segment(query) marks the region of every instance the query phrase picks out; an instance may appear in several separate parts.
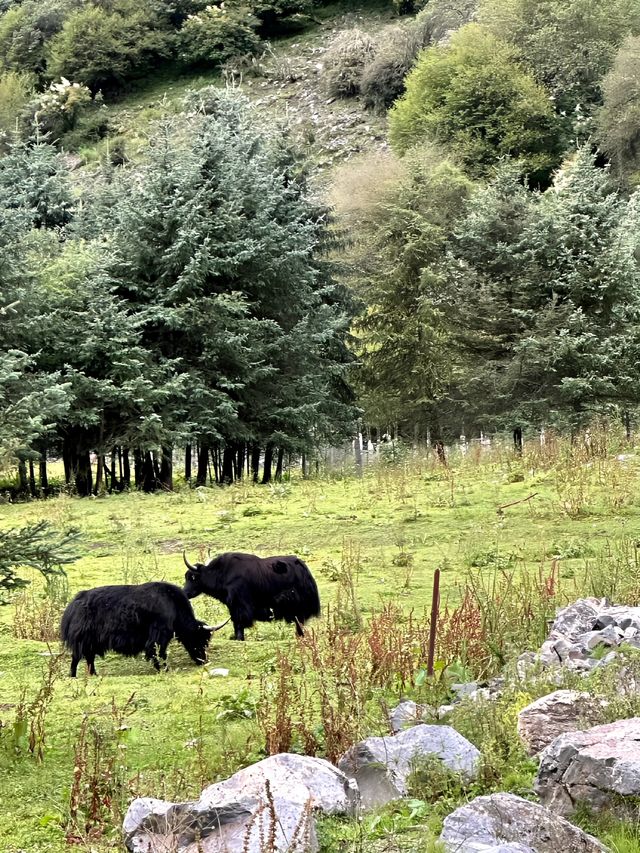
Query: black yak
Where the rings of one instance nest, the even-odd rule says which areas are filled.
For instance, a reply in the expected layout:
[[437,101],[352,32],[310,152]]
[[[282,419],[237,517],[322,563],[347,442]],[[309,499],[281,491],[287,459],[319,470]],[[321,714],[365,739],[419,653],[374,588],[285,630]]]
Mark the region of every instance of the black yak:
[[320,615],[320,601],[316,583],[307,565],[296,556],[276,556],[264,558],[245,553],[227,552],[216,557],[205,563],[191,564],[184,553],[183,558],[188,570],[185,575],[184,591],[190,599],[204,593],[214,597],[228,607],[234,630],[234,640],[244,640],[244,631],[258,621],[284,620],[289,623],[295,623],[298,636],[304,636],[302,626],[309,618]]
[[213,632],[224,625],[211,627],[196,619],[188,598],[178,586],[164,582],[150,582],[139,585],[116,585],[99,587],[79,592],[65,609],[61,624],[61,638],[72,654],[70,675],[75,678],[78,662],[85,657],[90,675],[95,675],[95,656],[103,657],[107,650],[134,657],[144,650],[146,660],[152,660],[157,671],[160,667],[158,656],[165,661],[167,646],[174,636],[179,640],[196,663],[203,664],[206,660],[206,650]]

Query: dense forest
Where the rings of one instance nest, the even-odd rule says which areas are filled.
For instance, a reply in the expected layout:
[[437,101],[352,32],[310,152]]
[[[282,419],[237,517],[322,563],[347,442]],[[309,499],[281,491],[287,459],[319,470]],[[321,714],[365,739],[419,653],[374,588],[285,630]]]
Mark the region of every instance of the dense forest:
[[[390,24],[374,35],[353,24],[337,33],[323,58],[326,95],[388,118],[388,145],[337,167],[322,191],[294,128],[258,115],[243,93],[220,83],[191,93],[180,112],[155,122],[143,157],[131,157],[107,109],[156,74],[179,75],[195,68],[241,68],[247,76],[266,43],[320,27],[328,5],[310,0],[137,0],[1,0],[0,7],[0,445],[3,466],[17,469],[17,491],[34,496],[51,492],[46,460],[62,458],[66,483],[81,495],[130,488],[172,488],[174,454],[184,453],[186,479],[198,484],[279,477],[289,456],[308,464],[316,448],[390,426],[410,439],[446,440],[463,432],[550,427],[572,432],[599,417],[622,419],[631,430],[640,396],[640,0],[440,0],[376,3]],[[76,163],[71,154],[101,139],[109,142],[99,162]]]

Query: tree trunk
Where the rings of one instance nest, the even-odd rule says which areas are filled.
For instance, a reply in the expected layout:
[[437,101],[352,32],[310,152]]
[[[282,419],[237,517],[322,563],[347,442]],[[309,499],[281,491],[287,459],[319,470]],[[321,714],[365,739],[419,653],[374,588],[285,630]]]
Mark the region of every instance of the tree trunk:
[[146,450],[142,458],[142,468],[141,473],[142,483],[141,483],[143,491],[149,493],[156,490],[158,481],[158,476],[157,463],[150,450]]
[[268,443],[265,449],[264,464],[263,471],[262,484],[267,484],[271,481],[272,475],[273,452],[274,448],[272,443]]
[[65,436],[63,439],[62,449],[65,483],[68,487],[71,483],[72,475],[72,467],[70,445],[69,439]]
[[207,482],[209,449],[207,445],[203,443],[198,443],[197,454],[197,465],[196,486],[205,486]]
[[220,482],[220,463],[219,450],[217,446],[211,450],[211,460],[213,467],[213,479],[216,484]]
[[236,462],[236,480],[241,480],[244,476],[244,466],[246,450],[246,444],[242,441],[239,446],[237,451]]
[[221,476],[220,480],[223,484],[227,485],[232,483],[234,478],[234,449],[233,445],[225,445],[223,451]]
[[173,479],[172,456],[173,451],[172,447],[163,446],[162,451],[159,476],[159,482],[162,488],[168,491],[173,491]]
[[103,489],[103,476],[105,464],[105,458],[102,454],[98,454],[97,459],[97,465],[94,492],[93,492],[96,496],[102,493]]
[[275,479],[278,483],[282,481],[283,469],[284,451],[283,447],[278,449],[276,468],[275,471]]
[[435,447],[437,455],[439,460],[442,465],[446,466],[447,464],[445,449],[443,441],[440,439],[435,440]]
[[625,410],[623,414],[623,421],[625,428],[626,438],[628,442],[630,442],[632,433],[631,428],[631,419],[629,411]]
[[516,455],[521,456],[523,451],[523,444],[522,431],[521,427],[518,426],[514,428],[513,433],[514,448]]
[[47,450],[44,446],[41,451],[39,463],[39,477],[41,494],[46,498],[49,494],[49,488],[47,468]]
[[251,469],[251,475],[253,482],[257,483],[259,479],[260,455],[260,445],[257,443],[253,443],[251,447],[250,461]]
[[125,447],[121,450],[120,460],[121,466],[121,489],[130,489],[131,485],[130,463],[129,456],[129,449]]
[[141,452],[139,448],[134,448],[134,479],[135,487],[138,489],[142,488],[143,480],[143,464]]
[[29,488],[30,494],[32,498],[36,498],[37,496],[36,480],[35,475],[34,464],[32,458],[29,461]]
[[93,479],[91,462],[90,457],[90,452],[87,450],[83,450],[77,453],[75,472],[75,483],[76,493],[80,496],[91,496],[93,488]]
[[[116,476],[116,457],[119,450],[114,446],[111,453],[111,467],[109,487],[109,493],[113,493],[114,489],[119,490],[120,488],[120,482]],[[120,463],[120,478],[122,477],[121,462]]]
[[192,461],[192,451],[191,444],[187,444],[185,448],[185,479],[188,484],[190,483],[192,474],[191,475]]
[[29,485],[28,481],[26,460],[20,458],[18,461],[18,492],[20,496],[26,498],[29,493]]
[[301,455],[301,468],[303,479],[307,479],[308,475],[306,463],[306,455],[304,451],[303,451]]

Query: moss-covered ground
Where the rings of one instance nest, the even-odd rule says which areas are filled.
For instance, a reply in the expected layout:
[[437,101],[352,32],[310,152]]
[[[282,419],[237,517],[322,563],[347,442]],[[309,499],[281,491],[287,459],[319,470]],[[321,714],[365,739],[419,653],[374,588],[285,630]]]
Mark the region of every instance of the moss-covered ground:
[[[42,502],[0,505],[0,525],[5,528],[45,519],[61,529],[79,528],[79,559],[67,569],[69,593],[94,585],[164,579],[180,583],[183,576],[182,548],[193,558],[226,550],[247,550],[265,555],[296,553],[304,558],[317,578],[325,611],[335,605],[345,550],[350,552],[358,602],[366,620],[388,602],[421,615],[429,606],[434,568],[442,568],[443,597],[454,603],[462,576],[537,569],[560,556],[560,584],[569,598],[600,574],[614,579],[630,542],[640,538],[639,459],[633,449],[615,449],[600,457],[554,445],[517,459],[509,449],[455,457],[447,469],[425,456],[368,466],[361,478],[344,471],[304,480],[296,476],[270,486],[239,485],[226,488],[180,488],[172,494],[130,494],[81,499],[62,495]],[[0,850],[4,853],[63,853],[71,840],[81,850],[121,849],[118,818],[129,796],[144,794],[170,798],[192,797],[206,784],[264,756],[264,738],[254,716],[262,678],[274,669],[278,651],[295,653],[296,640],[289,626],[262,623],[249,631],[245,644],[229,642],[229,626],[212,640],[207,667],[195,668],[179,645],[171,644],[169,670],[156,675],[148,662],[111,655],[97,662],[98,678],[67,678],[68,659],[57,660],[58,644],[16,638],[16,603],[0,608]],[[373,827],[370,845],[362,844],[362,829],[325,828],[325,850],[428,849],[411,828],[424,819],[423,804],[384,814]],[[88,831],[83,817],[90,791],[103,791],[104,802],[94,806],[105,818]],[[27,623],[40,601],[41,583],[37,577],[21,603],[20,618]],[[198,616],[219,622],[227,613],[218,603],[200,598],[194,602]],[[382,827],[398,847],[374,847]],[[81,727],[87,716],[89,751],[82,753]],[[229,669],[227,677],[210,675],[211,668]],[[43,722],[30,743],[29,736],[34,720]],[[91,750],[101,752],[97,769],[93,770]],[[51,670],[52,690],[43,688]]]

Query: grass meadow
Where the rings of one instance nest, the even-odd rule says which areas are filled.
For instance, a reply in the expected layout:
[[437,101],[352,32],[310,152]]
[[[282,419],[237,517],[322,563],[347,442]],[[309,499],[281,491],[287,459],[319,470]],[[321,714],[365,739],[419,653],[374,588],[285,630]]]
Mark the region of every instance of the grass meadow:
[[[556,607],[583,594],[605,595],[634,604],[640,600],[637,547],[640,536],[640,458],[633,445],[609,431],[572,443],[548,438],[544,448],[532,443],[519,458],[509,446],[452,453],[446,468],[431,454],[404,450],[368,465],[360,477],[352,470],[327,471],[305,481],[295,474],[281,483],[179,490],[157,495],[131,494],[79,499],[65,495],[38,502],[0,505],[0,524],[4,529],[46,519],[60,529],[79,529],[78,560],[47,589],[38,578],[0,612],[0,848],[4,853],[123,850],[119,824],[130,799],[141,794],[178,799],[196,797],[202,788],[281,748],[334,757],[361,735],[388,733],[384,711],[402,695],[437,704],[446,700],[451,680],[494,675],[526,648],[539,644]],[[182,549],[193,559],[226,550],[246,550],[264,555],[296,553],[307,561],[319,584],[324,614],[299,642],[291,626],[263,623],[248,631],[246,643],[230,642],[231,625],[213,637],[207,667],[195,667],[180,646],[170,644],[168,671],[155,674],[149,662],[110,655],[96,662],[98,678],[68,679],[68,657],[60,654],[56,631],[64,602],[79,589],[110,583],[137,583],[158,578],[180,583],[184,573]],[[470,795],[445,778],[436,784],[431,773],[429,787],[417,785],[414,798],[352,825],[334,820],[320,826],[323,850],[431,850],[446,805]],[[528,790],[535,769],[516,743],[515,712],[546,689],[542,682],[519,689],[483,718],[478,708],[459,715],[459,729],[484,750],[486,765],[477,790]],[[425,677],[426,641],[434,569],[441,568],[441,615],[435,679]],[[222,622],[227,609],[202,597],[193,602],[198,617]],[[619,853],[638,849],[636,828],[617,828]]]

